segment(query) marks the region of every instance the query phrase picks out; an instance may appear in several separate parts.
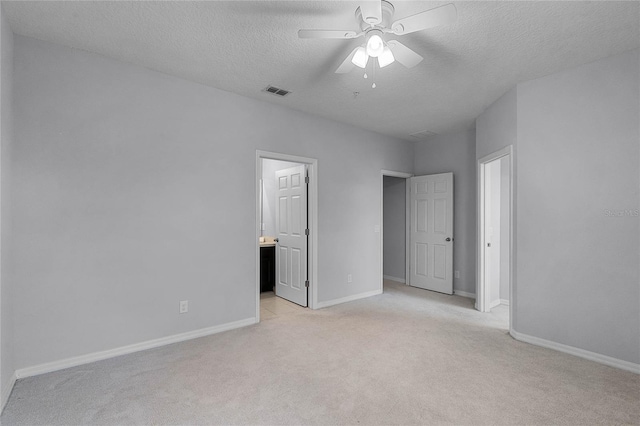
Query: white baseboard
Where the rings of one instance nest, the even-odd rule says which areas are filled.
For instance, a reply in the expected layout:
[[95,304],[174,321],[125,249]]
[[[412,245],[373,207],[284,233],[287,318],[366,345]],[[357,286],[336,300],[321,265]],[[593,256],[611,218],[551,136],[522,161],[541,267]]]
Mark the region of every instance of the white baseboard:
[[60,370],[131,353],[202,337],[254,324],[257,318],[253,317],[237,321],[183,333],[156,339],[146,341],[104,351],[96,352],[79,356],[37,365],[20,369],[16,371],[15,376],[19,379]]
[[502,300],[498,299],[493,301],[489,304],[489,309],[491,309],[495,307],[500,305]]
[[0,409],[0,413],[1,415],[8,401],[15,384],[17,380],[16,373],[14,372],[6,384],[6,385],[3,389],[2,396],[1,394]]
[[337,299],[317,303],[315,309],[319,309],[324,308],[335,305],[357,300],[377,295],[382,294],[382,289],[357,294]]
[[563,344],[528,335],[512,330],[509,333],[517,340],[539,346],[555,350],[613,367],[639,374],[640,374],[640,364],[633,363],[586,350]]
[[471,293],[459,290],[454,290],[454,295],[457,295],[463,297],[474,299],[476,298],[476,294],[475,293]]
[[406,280],[403,278],[395,277],[388,275],[383,275],[383,277],[384,279],[393,281],[401,283],[406,283]]
[[510,303],[508,299],[500,299],[500,304],[508,306],[510,305]]

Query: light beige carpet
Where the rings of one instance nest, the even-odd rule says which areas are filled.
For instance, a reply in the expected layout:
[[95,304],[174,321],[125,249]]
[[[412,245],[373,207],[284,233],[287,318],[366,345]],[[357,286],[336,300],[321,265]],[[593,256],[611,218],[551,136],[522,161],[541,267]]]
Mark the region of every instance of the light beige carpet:
[[474,310],[470,299],[442,295],[387,282],[383,295],[315,311],[304,309],[281,309],[254,326],[18,381],[1,420],[3,425],[64,424],[444,424],[608,424],[640,424],[640,380],[638,375],[513,340],[507,333],[504,313],[482,314]]

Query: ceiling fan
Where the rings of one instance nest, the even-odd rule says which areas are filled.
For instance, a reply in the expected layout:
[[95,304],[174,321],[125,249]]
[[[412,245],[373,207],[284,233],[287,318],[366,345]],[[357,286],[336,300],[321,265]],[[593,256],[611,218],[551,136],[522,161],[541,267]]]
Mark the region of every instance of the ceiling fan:
[[371,57],[377,58],[379,67],[382,68],[396,61],[408,68],[412,68],[422,61],[423,57],[396,40],[384,40],[389,34],[399,36],[455,22],[457,14],[454,4],[449,4],[421,12],[398,20],[392,21],[395,9],[393,5],[385,0],[378,0],[374,1],[361,1],[355,12],[355,17],[361,31],[343,30],[298,30],[298,38],[323,39],[353,39],[364,36],[366,41],[363,45],[356,47],[335,71],[337,73],[348,73],[355,66],[365,69]]

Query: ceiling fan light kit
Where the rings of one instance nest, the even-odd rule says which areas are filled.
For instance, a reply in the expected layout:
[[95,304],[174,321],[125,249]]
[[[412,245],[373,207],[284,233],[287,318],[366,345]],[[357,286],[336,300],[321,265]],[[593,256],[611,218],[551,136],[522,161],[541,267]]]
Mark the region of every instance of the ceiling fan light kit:
[[367,39],[365,44],[354,49],[350,55],[344,60],[335,72],[340,73],[350,72],[354,66],[365,69],[370,56],[378,59],[378,67],[382,68],[396,61],[408,68],[414,67],[424,59],[420,55],[396,40],[384,40],[385,35],[390,34],[399,36],[430,28],[455,23],[457,12],[454,4],[449,4],[415,14],[392,22],[395,9],[391,3],[385,0],[378,1],[363,1],[354,13],[361,31],[357,32],[350,30],[298,30],[299,38],[320,38],[351,39],[363,36]]
[[378,30],[371,30],[369,38],[366,44],[357,48],[351,59],[352,63],[360,68],[366,68],[368,61],[370,57],[377,58],[379,67],[382,68],[394,62],[395,59],[391,50],[382,38],[382,32]]

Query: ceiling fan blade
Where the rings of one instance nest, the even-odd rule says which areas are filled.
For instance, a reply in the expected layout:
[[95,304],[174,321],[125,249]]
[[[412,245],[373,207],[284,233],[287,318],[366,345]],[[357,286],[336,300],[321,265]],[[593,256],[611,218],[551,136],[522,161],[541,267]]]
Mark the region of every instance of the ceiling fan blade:
[[395,21],[391,27],[391,31],[398,35],[402,35],[438,26],[451,24],[455,22],[457,18],[457,14],[456,7],[452,4],[449,4],[429,10]]
[[408,68],[411,68],[415,66],[423,60],[423,57],[418,54],[401,43],[395,40],[392,40],[387,42],[388,47],[390,48],[396,61]]
[[355,38],[359,35],[355,31],[345,30],[299,30],[298,33],[299,38],[322,39],[350,39]]
[[375,0],[373,1],[370,0],[366,1],[360,1],[360,10],[362,15],[362,19],[367,23],[371,25],[378,24],[382,22],[382,4],[380,0]]
[[350,72],[355,66],[352,61],[352,59],[358,49],[358,47],[356,47],[347,57],[342,63],[336,70],[335,73],[340,73],[338,74],[346,73]]

